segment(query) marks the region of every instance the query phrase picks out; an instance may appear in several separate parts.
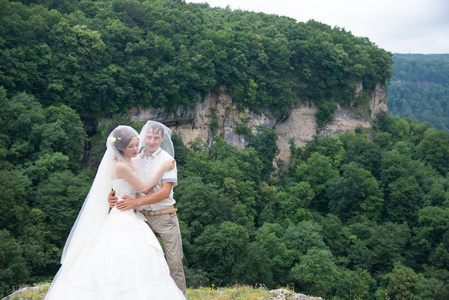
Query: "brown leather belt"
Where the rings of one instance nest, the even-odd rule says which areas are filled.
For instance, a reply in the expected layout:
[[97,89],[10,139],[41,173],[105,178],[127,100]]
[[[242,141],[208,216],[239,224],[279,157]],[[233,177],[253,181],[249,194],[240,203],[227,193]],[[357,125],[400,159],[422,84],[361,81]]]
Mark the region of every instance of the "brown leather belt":
[[140,211],[142,214],[152,216],[157,215],[161,215],[175,212],[178,210],[172,205],[168,207],[163,209],[153,211],[145,210]]

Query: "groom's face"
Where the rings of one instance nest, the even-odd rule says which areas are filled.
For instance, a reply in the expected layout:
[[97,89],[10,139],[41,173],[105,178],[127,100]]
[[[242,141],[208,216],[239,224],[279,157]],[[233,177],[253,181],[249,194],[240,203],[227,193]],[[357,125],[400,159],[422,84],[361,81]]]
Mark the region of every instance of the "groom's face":
[[146,151],[145,149],[147,155],[154,153],[160,146],[164,139],[163,132],[160,130],[156,128],[149,127],[145,136],[145,143]]

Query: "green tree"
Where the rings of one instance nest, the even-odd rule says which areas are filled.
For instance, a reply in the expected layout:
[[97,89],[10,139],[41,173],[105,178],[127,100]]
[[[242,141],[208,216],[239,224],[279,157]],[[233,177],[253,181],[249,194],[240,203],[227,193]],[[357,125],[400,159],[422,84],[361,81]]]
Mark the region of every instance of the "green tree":
[[[33,97],[25,93],[21,93],[13,97],[7,105],[7,110],[13,114],[5,114],[6,127],[10,133],[12,143],[9,147],[7,157],[13,163],[19,166],[23,165],[25,169],[35,166],[37,167],[38,163],[33,163],[39,160],[48,160],[48,157],[52,157],[60,162],[62,168],[70,168],[77,171],[81,169],[81,162],[84,151],[84,144],[87,138],[83,125],[79,117],[74,110],[64,105],[42,108],[41,104]],[[53,161],[52,165],[59,164]],[[66,158],[65,163],[63,158],[62,157]]]
[[380,181],[383,187],[387,186],[389,182],[390,183],[402,177],[408,176],[408,165],[410,160],[410,156],[405,155],[401,154],[396,151],[386,151],[382,153],[381,169],[380,174]]
[[[419,210],[418,221],[420,226],[416,228],[416,237],[420,239],[424,239],[426,243],[423,241],[419,243],[424,245],[424,244],[430,243],[430,247],[428,249],[434,248],[434,246],[442,241],[443,237],[448,230],[449,222],[449,208],[444,208],[431,206],[427,206]],[[422,248],[421,252],[428,252],[423,250]]]
[[[449,87],[447,83],[444,79],[448,76],[449,72],[447,55],[424,55],[402,54],[395,54],[393,57],[394,64],[393,75],[393,80],[388,87],[389,91],[387,97],[391,115],[406,118],[412,118],[421,122],[423,126],[419,126],[419,131],[431,124],[441,130],[448,132],[448,120],[447,115],[448,107],[446,101],[446,97]],[[422,82],[426,83],[424,86]]]
[[415,121],[415,122],[411,124],[411,133],[410,137],[411,143],[412,141],[414,145],[418,145],[422,140],[425,137],[427,130],[431,130],[434,128],[430,123],[426,122],[427,123],[422,123]]
[[180,181],[175,190],[176,193],[180,219],[184,221],[188,225],[193,237],[194,238],[200,235],[204,230],[207,225],[213,223],[214,214],[212,216],[209,206],[209,200],[213,197],[219,197],[217,187],[210,184],[203,184],[202,178],[198,176],[191,176]]
[[347,220],[354,216],[364,215],[373,220],[380,220],[383,202],[383,194],[376,180],[372,175],[371,172],[366,170],[356,163],[353,162],[342,166],[342,175],[335,178],[329,181],[329,186],[326,193],[329,200],[329,206],[330,212],[338,216],[343,220]]
[[311,217],[309,209],[310,204],[314,198],[314,193],[309,183],[305,182],[300,182],[285,191],[278,193],[277,197],[279,204],[279,208],[278,219],[289,219],[296,223],[299,221],[306,219],[310,219]]
[[11,291],[13,287],[21,283],[25,283],[29,275],[29,270],[23,257],[23,252],[21,247],[15,238],[10,235],[9,231],[5,229],[0,229],[0,295],[5,295]]
[[442,280],[433,277],[427,278],[422,274],[418,274],[418,281],[416,284],[415,289],[416,293],[416,297],[424,299],[429,299],[442,300],[446,298],[449,293],[447,286]]
[[374,138],[374,142],[383,150],[391,150],[392,146],[393,146],[393,137],[391,133],[387,132],[378,132]]
[[257,131],[254,136],[250,136],[249,141],[248,147],[253,147],[256,151],[263,165],[262,173],[265,178],[268,178],[274,170],[273,161],[276,156],[279,152],[276,142],[278,138],[274,130],[265,126],[261,125],[257,127]]
[[337,278],[335,296],[344,299],[371,299],[371,287],[373,284],[373,279],[367,270],[359,270],[341,269]]
[[264,162],[259,156],[254,148],[250,147],[241,150],[236,153],[233,159],[237,165],[241,173],[241,182],[254,182],[257,186],[265,177],[264,169],[265,167]]
[[284,235],[285,243],[288,249],[294,250],[297,255],[301,256],[306,254],[308,250],[313,248],[324,249],[328,248],[324,242],[323,237],[323,228],[318,224],[312,221],[303,221],[296,225],[290,225],[286,230]]
[[84,145],[87,139],[87,136],[84,130],[84,127],[78,114],[72,109],[64,105],[58,106],[50,106],[44,109],[44,116],[46,121],[45,125],[33,128],[32,134],[38,136],[40,132],[40,153],[53,152],[60,152],[63,154],[68,156],[70,160],[69,164],[72,170],[79,170],[81,166],[79,164],[82,158],[82,154],[84,151]]
[[236,273],[238,282],[243,282],[254,285],[262,283],[268,287],[275,287],[272,268],[272,261],[267,250],[261,246],[258,242],[253,242],[248,244],[245,255],[245,259],[240,263],[235,266]]
[[359,164],[365,169],[371,172],[373,176],[377,177],[379,170],[381,157],[381,151],[379,146],[373,142],[361,136],[357,136],[349,141],[344,157],[344,164],[349,164],[350,162],[354,162]]
[[[356,239],[350,246],[348,250],[348,258],[350,261],[350,265],[357,269],[361,269],[369,271],[372,271],[373,257],[373,252],[368,247],[368,242],[364,240],[360,239]],[[357,238],[356,236],[352,236],[352,238]]]
[[93,181],[93,173],[89,171],[82,172],[75,176],[71,171],[63,171],[61,172],[55,172],[49,175],[48,179],[44,180],[38,185],[34,194],[35,202],[35,206],[44,212],[46,217],[46,229],[49,233],[48,242],[53,244],[61,250],[73,224],[86,197]]
[[22,166],[17,167],[17,171],[22,174],[28,179],[32,181],[34,185],[38,185],[38,183],[45,180],[55,172],[62,172],[67,170],[69,166],[69,158],[65,155],[59,152],[54,153],[46,153],[34,161],[30,161],[26,163]]
[[446,247],[449,241],[449,233],[448,229],[449,219],[449,210],[446,208],[427,206],[420,210],[418,219],[419,225],[414,229],[415,233],[413,240],[413,249],[416,253],[417,262],[423,262],[430,261],[432,265],[441,268],[446,268],[449,257]]
[[449,160],[447,159],[449,156],[449,134],[440,130],[437,131],[435,130],[432,131],[428,130],[423,138],[416,148],[417,154],[419,158],[428,163],[434,168],[444,175],[449,171]]
[[310,158],[307,159],[306,163],[303,163],[298,166],[295,175],[298,181],[303,181],[309,183],[313,190],[315,195],[314,199],[311,204],[312,208],[317,209],[322,212],[326,212],[328,209],[328,203],[325,195],[329,180],[334,177],[338,172],[332,168],[332,164],[330,159],[323,155],[318,153],[313,153]]
[[271,272],[277,284],[286,284],[289,280],[289,271],[293,263],[292,251],[287,248],[284,237],[285,231],[279,224],[276,224],[265,222],[261,227],[257,229],[255,239],[259,247],[265,249],[271,259]]
[[85,25],[77,24],[73,26],[66,19],[62,19],[59,23],[52,27],[49,33],[49,37],[52,42],[48,45],[53,49],[52,62],[52,71],[49,75],[49,87],[46,96],[48,101],[61,102],[75,109],[79,112],[88,112],[95,116],[105,111],[114,112],[114,106],[106,106],[108,93],[100,92],[100,86],[103,82],[101,73],[102,59],[106,46],[102,40],[99,32],[90,29]]
[[382,272],[391,270],[394,263],[404,261],[408,243],[409,243],[411,236],[410,229],[407,224],[384,223],[383,225],[373,226],[368,230],[371,236],[366,239],[367,248],[371,250],[372,256],[372,265],[374,273]]
[[424,206],[436,206],[440,207],[443,206],[444,202],[446,201],[447,197],[445,186],[445,181],[440,179],[441,180],[435,180],[431,185],[428,191],[426,192]]
[[301,257],[300,262],[293,267],[291,271],[292,276],[299,284],[300,288],[310,294],[317,295],[323,297],[329,297],[334,294],[335,286],[338,276],[338,270],[335,264],[335,259],[330,251],[326,249],[310,248],[304,256]]
[[420,208],[422,208],[424,200],[424,194],[415,177],[407,176],[409,177],[402,177],[395,181],[389,184],[386,193],[385,209],[386,219],[392,222],[402,222],[406,221],[410,224],[415,225],[417,222],[418,212]]
[[184,144],[182,137],[180,134],[175,132],[172,136],[172,139],[175,151],[175,155],[177,166],[182,166],[186,164],[189,150]]
[[344,223],[336,216],[332,214],[326,214],[328,215],[318,217],[314,214],[314,220],[321,225],[323,229],[322,232],[323,240],[327,246],[336,257],[343,256],[347,256],[348,244],[350,240],[348,236],[348,230]]
[[395,267],[392,274],[389,278],[388,284],[385,291],[388,296],[392,298],[400,297],[406,299],[414,297],[415,292],[415,288],[418,281],[418,276],[412,269],[403,267]]
[[1,212],[0,219],[0,228],[6,229],[16,237],[19,233],[30,208],[27,204],[27,199],[28,195],[25,182],[12,171],[8,170],[0,170],[0,179],[2,183],[0,186],[0,208]]
[[48,243],[50,232],[45,229],[45,214],[40,209],[33,208],[27,216],[24,226],[23,233],[19,240],[23,250],[23,256],[31,272],[30,275],[32,275],[30,279],[35,282],[45,280],[49,273],[52,274],[56,272],[59,264],[60,249],[56,248],[50,243]]
[[306,152],[312,151],[313,152],[317,152],[329,158],[331,158],[333,167],[336,168],[340,167],[344,157],[345,151],[342,141],[336,136],[329,134],[327,135],[323,135],[315,136],[313,141],[309,142],[306,146]]
[[39,138],[34,139],[32,132],[35,126],[39,126],[44,123],[44,115],[42,106],[34,97],[24,93],[20,93],[7,102],[5,106],[5,113],[2,118],[10,139],[10,144],[6,146],[8,150],[7,157],[8,161],[16,165],[20,165],[35,159],[38,149],[36,142],[39,142]]
[[275,215],[274,211],[277,206],[278,201],[277,196],[277,190],[275,186],[268,185],[266,182],[262,182],[259,187],[259,195],[258,200],[256,203],[256,208],[258,215],[257,223],[260,228],[265,222],[271,223],[275,223]]
[[218,228],[212,225],[207,226],[203,233],[195,239],[197,253],[195,254],[196,258],[196,264],[208,273],[212,282],[227,284],[233,284],[233,275],[237,265],[244,261],[246,251],[249,241],[249,236],[245,228],[232,222],[226,221],[221,224]]

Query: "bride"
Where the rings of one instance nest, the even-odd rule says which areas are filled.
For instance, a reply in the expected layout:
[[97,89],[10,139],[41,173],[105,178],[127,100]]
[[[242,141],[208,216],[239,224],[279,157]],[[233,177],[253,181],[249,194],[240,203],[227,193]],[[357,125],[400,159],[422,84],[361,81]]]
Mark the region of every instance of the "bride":
[[53,281],[45,299],[67,300],[74,299],[92,300],[107,299],[115,300],[162,299],[186,299],[171,277],[162,249],[156,237],[147,224],[143,215],[135,210],[120,211],[113,207],[109,213],[108,195],[112,188],[120,198],[124,196],[135,198],[137,192],[149,192],[166,171],[174,167],[174,160],[167,160],[148,183],[141,182],[134,173],[131,164],[131,159],[136,156],[139,148],[138,132],[128,126],[119,126],[108,136],[107,149],[101,162],[92,186],[67,240],[61,258],[61,266]]

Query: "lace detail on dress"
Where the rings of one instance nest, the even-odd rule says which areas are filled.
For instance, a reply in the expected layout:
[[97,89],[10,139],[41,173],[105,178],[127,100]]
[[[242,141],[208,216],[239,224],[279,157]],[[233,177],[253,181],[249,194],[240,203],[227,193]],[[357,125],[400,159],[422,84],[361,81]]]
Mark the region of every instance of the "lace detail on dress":
[[137,192],[135,188],[124,179],[123,178],[119,178],[117,179],[113,179],[112,182],[112,186],[116,193],[116,196],[119,197],[127,196],[131,198],[135,198],[137,194]]

